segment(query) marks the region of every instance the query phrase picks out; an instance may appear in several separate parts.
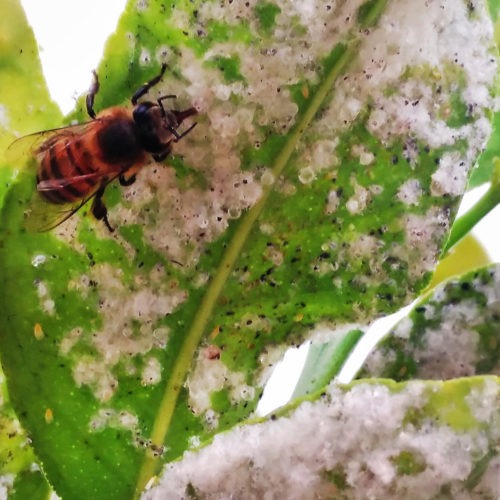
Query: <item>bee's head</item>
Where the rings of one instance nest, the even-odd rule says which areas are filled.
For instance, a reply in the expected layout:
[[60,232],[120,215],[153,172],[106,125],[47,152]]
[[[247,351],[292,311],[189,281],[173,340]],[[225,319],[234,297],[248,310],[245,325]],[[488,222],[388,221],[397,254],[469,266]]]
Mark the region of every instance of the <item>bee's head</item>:
[[133,118],[144,149],[151,153],[162,153],[172,141],[176,141],[182,136],[176,131],[185,119],[197,113],[193,107],[183,111],[169,110],[164,108],[160,99],[157,103],[147,102],[143,102],[136,105],[133,111]]

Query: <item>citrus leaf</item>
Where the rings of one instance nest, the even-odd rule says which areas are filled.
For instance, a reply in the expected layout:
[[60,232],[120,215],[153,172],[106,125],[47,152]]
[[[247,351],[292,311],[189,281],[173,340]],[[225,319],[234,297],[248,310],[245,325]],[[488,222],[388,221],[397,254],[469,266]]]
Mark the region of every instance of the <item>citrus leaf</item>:
[[[32,131],[52,126],[61,116],[56,106],[51,100],[43,79],[36,42],[19,2],[15,0],[6,0],[0,4],[0,84],[0,207],[3,203],[4,197],[15,173],[13,168],[5,163],[3,152],[10,143],[18,136]],[[0,371],[0,476],[0,497],[19,498],[19,491],[31,491],[30,495],[23,498],[48,498],[50,488],[39,467],[28,437],[20,424],[8,398],[3,372]],[[6,322],[0,323],[0,334],[3,342],[7,335]],[[36,483],[37,489],[29,487]]]
[[476,268],[483,267],[492,262],[486,250],[478,239],[469,232],[467,235],[451,248],[444,258],[440,260],[433,275],[431,282],[427,285],[427,291],[435,287],[441,282],[454,276],[459,275]]
[[158,485],[142,496],[144,500],[171,498],[301,498],[439,498],[443,491],[447,492],[446,498],[494,498],[498,491],[498,473],[500,461],[496,453],[499,428],[499,379],[495,377],[476,377],[449,381],[396,383],[382,380],[372,381],[361,380],[351,385],[342,387],[333,385],[310,400],[272,416],[268,421],[246,425],[218,435],[210,445],[198,451],[188,452],[181,461],[166,466]]
[[[491,180],[494,168],[493,167],[495,157],[500,157],[500,112],[495,110],[493,117],[493,128],[494,132],[492,133],[484,151],[479,158],[476,167],[472,170],[469,182],[469,188],[473,188]],[[488,6],[494,26],[496,46],[497,46],[497,54],[500,41],[500,0],[488,0]],[[497,88],[500,81],[497,75]],[[495,94],[498,95],[498,87]]]
[[28,25],[26,18],[18,0],[4,0],[0,6],[0,70],[2,76],[0,80],[0,208],[2,203],[6,190],[13,175],[12,166],[7,165],[3,157],[3,152],[15,137],[44,128],[49,128],[59,121],[61,116],[57,106],[51,101],[44,81],[38,56],[38,51],[32,30]]
[[0,408],[0,498],[23,498],[16,495],[21,491],[31,491],[30,496],[23,497],[35,500],[48,498],[50,488],[39,467],[28,437],[22,428],[8,400],[5,388],[5,384],[2,373],[2,393]]
[[[488,115],[496,66],[490,21],[482,3],[475,4],[474,13],[458,0],[443,12],[438,5],[383,1],[329,3],[319,0],[304,10],[300,4],[276,1],[272,5],[233,2],[225,6],[217,2],[130,2],[108,46],[99,71],[101,90],[96,98],[96,109],[124,103],[143,82],[158,74],[161,63],[168,63],[168,72],[150,96],[177,95],[170,105],[178,109],[197,106],[196,128],[175,145],[168,166],[149,165],[129,189],[108,188],[106,200],[114,234],[81,211],[50,234],[25,233],[22,220],[33,190],[33,171],[22,170],[7,195],[2,215],[1,280],[5,284],[0,297],[5,333],[0,344],[13,403],[58,494],[70,498],[127,498],[139,492],[164,463],[247,417],[257,404],[270,365],[287,346],[304,340],[316,327],[363,323],[408,303],[429,279],[466,183],[468,173],[490,130]],[[42,325],[43,337],[32,336],[36,324]]]
[[452,279],[439,285],[425,298],[418,302],[407,317],[400,321],[388,335],[370,355],[365,363],[361,376],[387,377],[398,381],[416,378],[435,379],[443,379],[480,374],[500,373],[500,343],[498,335],[500,325],[499,314],[500,292],[500,266],[491,265]]
[[327,342],[319,343],[313,341],[309,347],[304,367],[293,393],[292,398],[297,398],[309,394],[318,390],[328,384],[338,373],[356,345],[363,335],[363,331],[358,329],[347,329],[347,331],[337,331],[330,335],[333,338]]

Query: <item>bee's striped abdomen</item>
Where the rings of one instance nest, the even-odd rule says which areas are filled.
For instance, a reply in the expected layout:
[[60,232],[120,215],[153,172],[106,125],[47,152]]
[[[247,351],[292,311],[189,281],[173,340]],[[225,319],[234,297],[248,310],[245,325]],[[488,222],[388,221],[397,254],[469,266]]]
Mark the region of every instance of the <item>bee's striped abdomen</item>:
[[37,180],[39,187],[41,181],[47,181],[44,188],[39,190],[42,197],[53,203],[59,204],[70,203],[80,200],[93,191],[97,183],[96,169],[93,164],[88,142],[85,136],[68,138],[63,137],[44,148],[44,152],[40,162]]

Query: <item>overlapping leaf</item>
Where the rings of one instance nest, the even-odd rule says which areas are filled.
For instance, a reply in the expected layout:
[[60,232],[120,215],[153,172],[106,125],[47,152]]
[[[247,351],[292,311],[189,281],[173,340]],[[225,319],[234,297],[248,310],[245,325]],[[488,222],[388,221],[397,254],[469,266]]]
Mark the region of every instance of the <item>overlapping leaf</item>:
[[149,500],[180,497],[213,499],[224,497],[250,498],[277,497],[290,499],[335,498],[465,498],[475,499],[494,498],[498,493],[498,475],[500,464],[497,454],[499,423],[499,379],[495,377],[473,377],[444,382],[413,381],[405,383],[361,380],[347,387],[330,386],[311,400],[273,416],[267,421],[239,427],[217,436],[209,446],[197,452],[188,452],[182,461],[168,466],[160,484],[142,497]]
[[465,275],[439,285],[431,294],[416,305],[408,317],[399,323],[370,355],[365,365],[362,376],[387,377],[399,381],[417,378],[426,379],[446,379],[484,374],[498,374],[500,348],[498,335],[500,323],[499,266],[491,266],[470,272]]
[[[22,227],[23,212],[33,192],[32,172],[25,170],[8,192],[2,222],[2,309],[4,331],[1,348],[14,403],[57,492],[67,498],[126,498],[144,485],[163,463],[247,416],[257,403],[267,368],[284,346],[302,340],[312,328],[364,321],[406,304],[425,283],[435,262],[475,158],[489,132],[490,87],[496,70],[490,25],[481,3],[472,11],[460,1],[448,1],[444,14],[435,3],[369,1],[311,2],[309,6],[287,2],[130,2],[99,69],[102,89],[96,100],[96,108],[122,103],[144,80],[156,75],[162,62],[168,62],[170,72],[156,92],[177,95],[172,107],[198,107],[197,127],[177,145],[169,167],[151,165],[142,172],[136,184],[127,190],[110,189],[106,198],[117,233],[110,235],[104,227],[82,213],[51,234],[26,234]],[[35,324],[42,325],[43,339],[32,336]]]

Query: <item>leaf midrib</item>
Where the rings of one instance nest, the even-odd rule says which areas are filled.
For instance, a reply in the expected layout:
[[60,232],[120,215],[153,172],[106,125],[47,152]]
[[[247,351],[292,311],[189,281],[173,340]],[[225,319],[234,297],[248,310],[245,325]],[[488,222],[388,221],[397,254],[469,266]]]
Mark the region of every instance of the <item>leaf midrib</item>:
[[[180,391],[187,376],[195,351],[199,344],[226,282],[242,249],[247,241],[251,231],[262,212],[277,180],[282,173],[295,150],[297,144],[325,100],[332,91],[335,82],[353,60],[360,43],[359,38],[352,38],[348,44],[339,44],[343,52],[325,76],[324,81],[318,88],[299,122],[295,126],[283,148],[276,158],[272,167],[272,181],[263,187],[263,192],[261,198],[245,215],[235,232],[233,238],[227,247],[220,264],[209,285],[206,293],[201,302],[200,307],[186,336],[174,364],[161,401],[157,411],[157,417],[154,423],[150,441],[155,445],[162,446],[170,425]],[[160,463],[157,459],[146,456],[138,478],[135,497],[138,498],[151,477],[157,472],[156,468]]]

